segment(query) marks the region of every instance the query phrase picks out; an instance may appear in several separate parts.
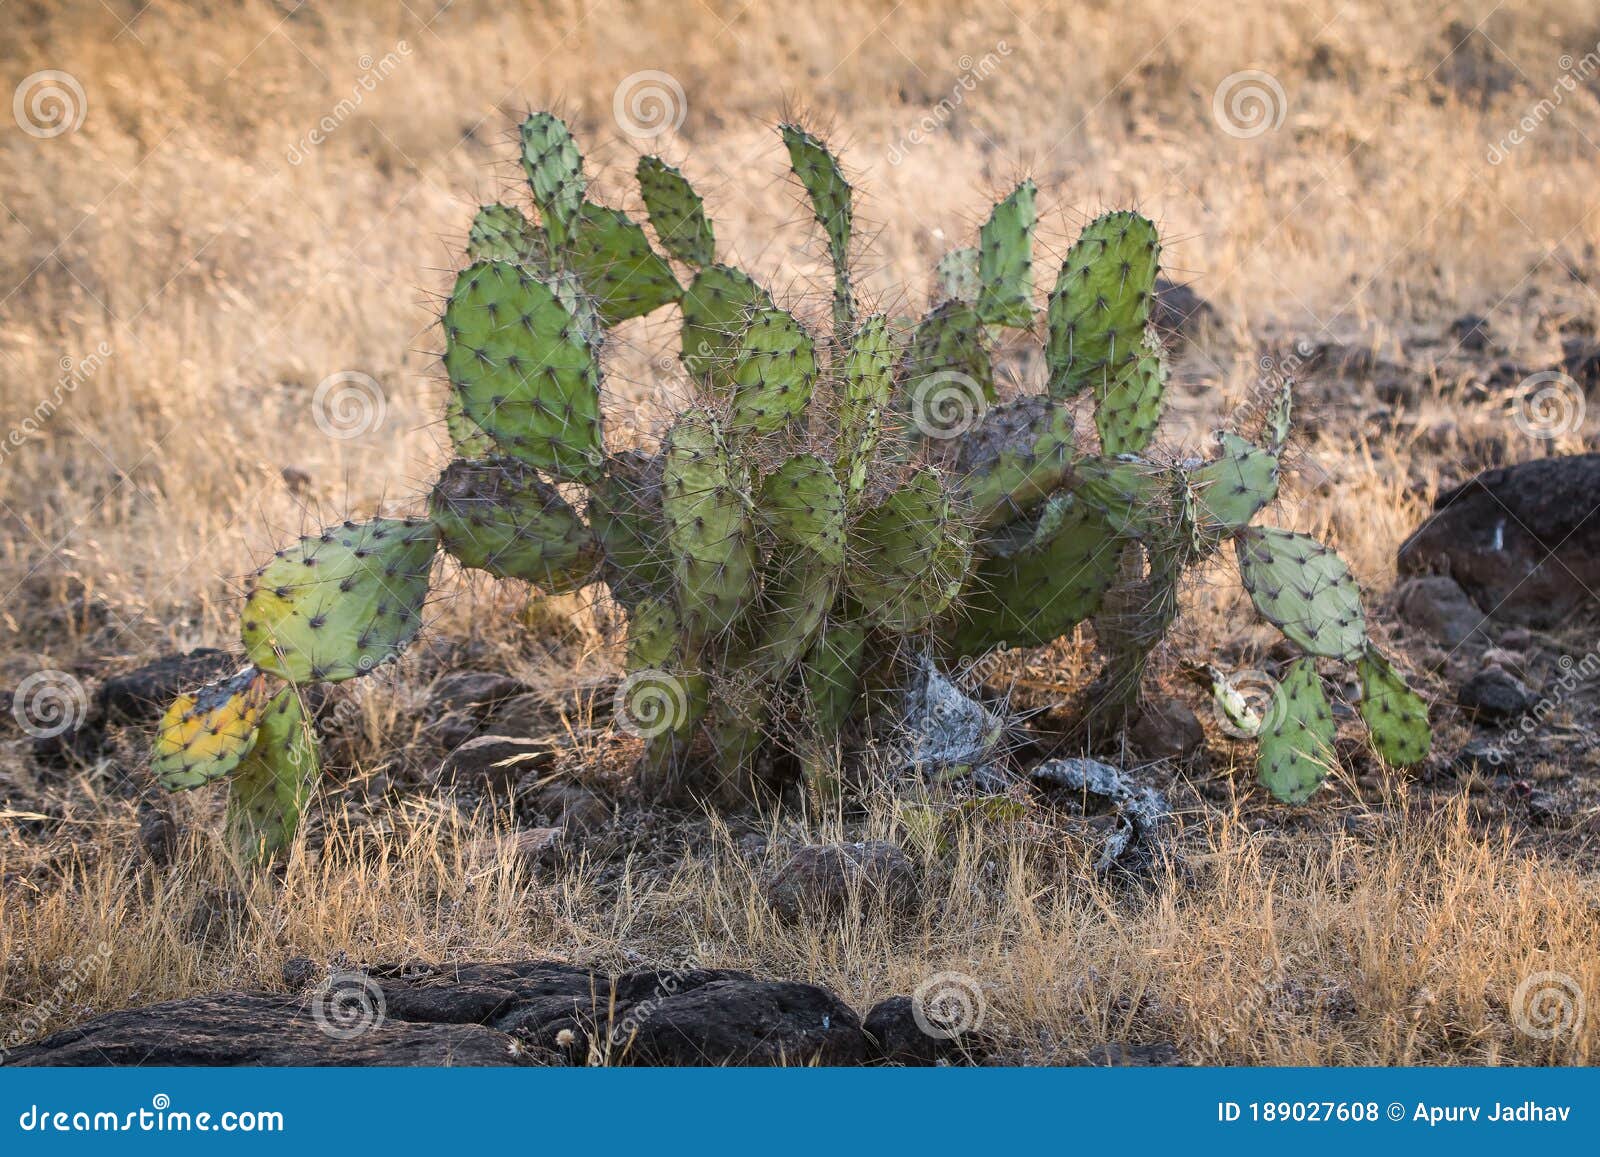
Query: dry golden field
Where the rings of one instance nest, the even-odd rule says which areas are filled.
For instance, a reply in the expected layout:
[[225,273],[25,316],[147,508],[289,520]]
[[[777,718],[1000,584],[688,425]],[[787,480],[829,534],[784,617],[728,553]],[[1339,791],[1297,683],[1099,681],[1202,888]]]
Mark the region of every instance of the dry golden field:
[[[50,669],[83,685],[173,651],[235,644],[238,579],[287,538],[353,513],[408,510],[446,457],[436,319],[475,206],[515,187],[514,123],[528,108],[557,108],[586,145],[589,176],[614,203],[635,207],[634,157],[659,150],[699,185],[725,251],[791,302],[826,303],[826,268],[773,126],[799,114],[843,149],[869,229],[865,292],[891,311],[921,307],[938,254],[972,234],[993,198],[1026,173],[1041,186],[1040,267],[1053,267],[1086,219],[1104,207],[1138,207],[1162,226],[1167,273],[1212,303],[1216,321],[1177,361],[1169,435],[1189,447],[1256,391],[1263,363],[1306,341],[1367,350],[1409,374],[1405,404],[1379,404],[1368,383],[1325,374],[1301,396],[1312,428],[1276,520],[1328,540],[1352,563],[1383,623],[1397,548],[1440,490],[1487,465],[1585,446],[1582,423],[1553,442],[1524,434],[1501,396],[1448,388],[1467,362],[1448,329],[1460,314],[1486,315],[1502,356],[1529,366],[1555,362],[1563,335],[1600,328],[1600,9],[1582,0],[1333,0],[1156,2],[603,0],[536,3],[0,0],[0,76],[17,97],[0,128],[0,688]],[[858,1009],[944,969],[980,977],[1005,1062],[1077,1064],[1096,1043],[1170,1041],[1191,1064],[1589,1063],[1600,1056],[1600,1006],[1577,1031],[1545,1042],[1516,1031],[1508,1006],[1523,977],[1557,970],[1600,1003],[1600,824],[1591,786],[1553,832],[1530,834],[1465,787],[1353,770],[1303,809],[1273,806],[1251,782],[1248,754],[1214,749],[1205,790],[1175,786],[1187,869],[1132,895],[1095,880],[1078,837],[1041,819],[1014,831],[973,821],[948,846],[919,849],[933,898],[909,925],[784,926],[765,910],[749,842],[906,835],[902,803],[887,789],[849,817],[777,808],[759,815],[655,820],[553,865],[530,865],[505,838],[506,817],[380,786],[432,758],[422,723],[430,682],[454,667],[486,667],[559,689],[617,670],[608,624],[579,597],[548,599],[457,577],[407,661],[364,684],[331,749],[312,847],[299,848],[280,879],[237,881],[216,847],[220,801],[204,791],[174,801],[186,831],[175,863],[159,872],[141,864],[137,832],[147,782],[133,737],[101,761],[46,768],[22,733],[0,729],[0,1047],[11,1018],[44,1032],[94,1012],[225,987],[275,984],[282,961],[557,958],[611,966],[689,960],[826,983]],[[607,367],[616,429],[656,435],[674,328],[655,319],[632,330]],[[1193,589],[1170,657],[1249,656],[1268,639],[1232,580]],[[1034,688],[1085,678],[1080,651],[1068,642],[1018,660]],[[66,964],[95,950],[110,960],[67,1004],[36,1018]],[[196,899],[236,887],[248,919],[194,937]],[[1420,685],[1438,699],[1437,762],[1465,737],[1441,676],[1424,670]],[[317,398],[333,376],[375,385],[348,414]],[[568,761],[594,784],[622,779],[605,746]]]

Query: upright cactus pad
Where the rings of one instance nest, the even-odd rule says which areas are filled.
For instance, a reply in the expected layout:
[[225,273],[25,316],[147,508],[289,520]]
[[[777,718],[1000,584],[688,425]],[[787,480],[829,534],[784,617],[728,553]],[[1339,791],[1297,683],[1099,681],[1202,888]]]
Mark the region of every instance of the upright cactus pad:
[[663,485],[663,505],[673,557],[681,618],[688,635],[700,643],[733,627],[756,592],[756,559],[743,468],[732,461],[715,418],[703,411],[689,410],[679,419],[668,437]]
[[1426,758],[1431,746],[1431,735],[1426,704],[1380,651],[1369,643],[1356,664],[1362,692],[1359,711],[1368,728],[1373,747],[1385,762],[1394,767],[1408,767]]
[[256,667],[297,684],[314,681],[335,682],[359,676],[396,657],[419,630],[437,539],[435,528],[425,521],[405,519],[378,519],[365,523],[345,522],[278,552],[256,575],[243,612],[242,633],[245,650]]
[[816,221],[824,231],[835,276],[834,323],[838,335],[844,337],[853,325],[853,304],[850,285],[849,258],[853,222],[852,191],[837,160],[822,141],[799,125],[785,124],[779,129],[790,158],[791,168],[807,192]]
[[724,265],[711,265],[700,271],[685,291],[682,302],[684,324],[681,333],[682,359],[688,374],[714,385],[727,385],[744,331],[759,311],[772,308],[771,297],[743,272]]
[[232,776],[226,821],[230,845],[253,860],[265,861],[278,854],[290,844],[320,769],[315,745],[297,687],[287,686],[270,702],[262,716],[257,742]]
[[643,156],[638,162],[636,175],[651,224],[663,248],[673,257],[687,265],[697,268],[711,265],[715,259],[715,243],[713,227],[706,216],[701,199],[680,171],[655,156]]
[[430,497],[430,513],[442,547],[465,566],[485,571],[497,577],[523,579],[549,592],[571,591],[588,583],[600,561],[600,547],[592,532],[555,488],[542,481],[531,468],[513,458],[472,462],[454,461],[439,478]]
[[976,302],[978,315],[987,324],[1027,329],[1033,323],[1032,288],[1032,239],[1036,219],[1035,206],[1036,186],[1029,180],[1023,182],[1006,198],[997,204],[981,231],[979,246],[979,289]]
[[667,542],[667,525],[662,506],[662,480],[664,457],[631,450],[610,457],[604,475],[591,486],[587,511],[590,527],[603,549],[605,570],[614,597],[630,608],[648,597],[669,597],[673,580],[673,561]]
[[594,479],[602,461],[598,359],[596,353],[573,314],[560,303],[554,290],[529,270],[501,262],[477,262],[459,276],[444,315],[446,338],[445,367],[467,418],[489,435],[501,451],[566,480]]
[[975,307],[959,301],[948,301],[939,305],[924,317],[915,330],[906,357],[907,392],[911,409],[916,410],[920,403],[919,392],[931,388],[941,388],[951,374],[958,374],[970,384],[969,389],[992,401],[996,396],[991,359],[983,324]]
[[1096,219],[1084,231],[1069,253],[1048,302],[1048,339],[1046,351],[1051,396],[1059,398],[1071,397],[1090,387],[1104,388],[1144,354],[1144,342],[1159,264],[1160,247],[1156,229],[1149,220],[1132,212],[1114,212]]
[[194,693],[180,695],[171,705],[160,723],[152,755],[152,771],[163,787],[172,791],[186,790],[231,774],[255,744],[258,726],[269,697],[268,676],[249,665],[230,678],[203,687]]
[[1234,540],[1242,581],[1258,612],[1292,641],[1312,655],[1355,661],[1361,655],[1365,644],[1365,620],[1356,583],[1337,554],[1308,536],[1278,529],[1249,527]]
[[667,263],[652,249],[642,229],[622,212],[586,202],[581,209],[568,257],[587,294],[594,299],[600,317],[606,325],[644,315],[669,302],[677,300],[682,291]]
[[1103,453],[1109,455],[1136,454],[1146,450],[1159,427],[1167,375],[1165,360],[1158,352],[1150,352],[1122,366],[1116,375],[1095,386],[1095,419]]
[[546,231],[552,243],[558,247],[564,245],[576,228],[585,197],[586,183],[583,173],[581,154],[565,123],[554,115],[540,112],[527,117],[520,126],[521,161]]
[[758,509],[779,538],[808,550],[830,566],[841,566],[845,557],[846,501],[844,490],[830,466],[816,455],[800,454],[786,460],[763,482]]
[[536,229],[516,207],[498,203],[483,206],[479,209],[470,229],[467,250],[469,261],[492,260],[515,263],[523,261],[539,253],[541,248]]
[[876,507],[861,516],[852,533],[851,591],[870,621],[894,631],[916,631],[948,607],[960,589],[971,562],[970,532],[957,516],[939,472],[925,467]]
[[1070,474],[1074,461],[1074,425],[1070,411],[1047,398],[1032,396],[991,408],[978,429],[963,442],[960,466],[974,515],[982,526],[1010,521],[1061,487]]
[[977,307],[981,288],[979,249],[971,247],[950,250],[939,261],[936,268],[936,301],[956,301]]
[[775,308],[757,310],[742,333],[732,369],[732,411],[728,425],[732,432],[774,433],[807,409],[817,372],[817,360],[811,338],[791,314]]
[[894,385],[895,345],[882,314],[865,319],[857,326],[844,361],[842,387],[837,420],[838,425],[839,475],[852,502],[862,494],[882,436],[883,413],[889,405]]
[[1312,658],[1301,658],[1292,664],[1274,693],[1273,701],[1259,734],[1258,773],[1261,783],[1279,799],[1293,803],[1303,803],[1320,785],[1334,765],[1334,718]]

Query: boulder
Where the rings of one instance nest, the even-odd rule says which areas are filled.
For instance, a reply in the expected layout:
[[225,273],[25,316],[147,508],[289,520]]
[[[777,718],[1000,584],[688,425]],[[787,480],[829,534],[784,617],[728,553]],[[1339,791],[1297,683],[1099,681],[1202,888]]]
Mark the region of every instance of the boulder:
[[1490,664],[1472,675],[1458,690],[1458,702],[1473,718],[1489,723],[1506,723],[1516,718],[1534,706],[1537,698],[1522,681],[1498,664]]
[[500,735],[484,735],[466,741],[446,756],[438,772],[438,782],[441,787],[452,787],[491,792],[498,795],[509,795],[519,779],[529,772],[546,768],[553,762],[559,749],[553,741]]
[[1600,517],[1593,517],[1596,494],[1600,494],[1600,453],[1544,458],[1485,472],[1437,497],[1432,516],[1401,545],[1396,562],[1401,575],[1449,574],[1477,606],[1496,619],[1525,626],[1551,627],[1600,609],[1593,591],[1600,590]]
[[1396,592],[1396,608],[1399,618],[1409,626],[1414,627],[1444,646],[1453,648],[1468,644],[1484,645],[1488,640],[1484,630],[1489,620],[1455,580],[1447,575],[1426,575],[1405,581]]

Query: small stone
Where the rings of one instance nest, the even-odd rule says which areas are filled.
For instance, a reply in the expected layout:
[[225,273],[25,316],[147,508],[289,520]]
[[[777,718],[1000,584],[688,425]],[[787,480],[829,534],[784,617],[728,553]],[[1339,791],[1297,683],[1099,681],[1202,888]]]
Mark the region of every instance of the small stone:
[[517,798],[531,811],[548,816],[559,825],[583,832],[594,831],[606,825],[612,817],[612,807],[599,794],[580,784],[559,781],[543,782],[540,773],[535,772],[518,784]]
[[285,961],[281,971],[282,980],[286,988],[295,992],[304,990],[321,978],[323,971],[311,958],[303,956],[295,956]]
[[1457,702],[1477,720],[1490,723],[1504,723],[1516,718],[1534,705],[1535,697],[1525,684],[1499,665],[1493,664],[1483,668],[1466,681],[1458,691]]
[[1430,575],[1407,581],[1397,592],[1397,612],[1402,621],[1422,631],[1447,647],[1458,647],[1470,641],[1478,643],[1488,642],[1484,629],[1486,618],[1460,586],[1448,576]]
[[1460,772],[1484,775],[1510,775],[1516,773],[1517,763],[1513,757],[1514,749],[1506,745],[1487,738],[1479,737],[1471,740],[1457,753],[1453,761],[1455,768]]
[[1540,821],[1547,821],[1561,817],[1563,809],[1558,798],[1551,792],[1540,789],[1534,789],[1528,794],[1526,803],[1530,817]]
[[1147,704],[1130,730],[1129,737],[1133,744],[1147,759],[1186,760],[1203,746],[1205,739],[1204,729],[1196,715],[1187,705],[1175,698]]
[[1466,313],[1451,321],[1450,336],[1462,350],[1474,353],[1486,352],[1490,346],[1489,319],[1481,315]]
[[847,911],[852,895],[859,895],[863,911],[909,911],[919,900],[920,880],[915,864],[898,847],[883,841],[874,841],[849,844],[804,846],[770,876],[766,884],[767,900],[783,919],[796,922],[804,917],[827,918]]
[[140,807],[138,839],[141,850],[152,865],[157,868],[164,868],[170,865],[177,853],[180,833],[178,824],[171,811],[162,805],[147,803]]
[[438,781],[441,787],[467,788],[509,794],[518,780],[532,770],[548,767],[559,750],[551,741],[500,735],[484,735],[467,741],[447,755],[439,770]]
[[498,705],[527,690],[526,685],[504,673],[468,670],[453,672],[438,679],[430,690],[429,699],[430,710],[442,717],[457,712],[465,712],[482,717]]

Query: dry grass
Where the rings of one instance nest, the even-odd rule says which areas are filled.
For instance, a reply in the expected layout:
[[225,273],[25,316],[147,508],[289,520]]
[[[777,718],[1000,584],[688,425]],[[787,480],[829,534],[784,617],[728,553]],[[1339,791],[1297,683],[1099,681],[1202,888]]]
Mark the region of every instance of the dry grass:
[[[1600,103],[1582,86],[1498,166],[1485,155],[1600,39],[1600,14],[1581,0],[1273,4],[1235,0],[1048,4],[865,0],[809,6],[648,3],[334,5],[69,2],[6,6],[1,59],[8,84],[42,68],[71,72],[88,100],[81,129],[46,140],[0,123],[0,414],[13,429],[103,342],[110,356],[0,463],[0,686],[45,667],[94,674],[178,647],[231,642],[233,582],[274,542],[348,512],[403,506],[442,459],[433,313],[474,203],[513,184],[506,133],[524,107],[557,102],[591,145],[591,170],[625,174],[640,149],[662,149],[702,185],[726,251],[805,304],[820,299],[820,258],[786,182],[771,124],[788,106],[834,126],[881,230],[868,256],[870,288],[892,306],[900,283],[919,301],[935,256],[974,226],[986,197],[1026,170],[1046,191],[1042,245],[1059,253],[1085,216],[1106,205],[1137,204],[1162,222],[1170,265],[1217,305],[1226,323],[1180,369],[1176,425],[1190,442],[1254,391],[1261,344],[1291,335],[1361,344],[1387,355],[1466,310],[1489,313],[1511,356],[1537,365],[1555,353],[1563,320],[1593,323]],[[1593,877],[1400,807],[1367,838],[1246,837],[1228,815],[1195,823],[1195,883],[1142,902],[1112,896],[1052,845],[971,832],[954,858],[931,866],[942,902],[920,927],[791,931],[772,924],[727,842],[689,853],[679,868],[596,885],[580,867],[546,879],[467,853],[480,828],[441,808],[413,808],[352,829],[250,896],[248,924],[200,950],[184,930],[198,889],[224,886],[224,869],[204,842],[160,880],[127,871],[131,818],[100,768],[46,792],[76,824],[1,819],[0,868],[12,881],[0,897],[0,1011],[46,1000],[65,959],[106,942],[115,961],[81,999],[98,1008],[268,977],[287,953],[405,956],[695,957],[828,981],[858,1005],[947,967],[981,975],[1018,1059],[1069,1059],[1096,1039],[1175,1037],[1192,1061],[1327,1063],[1592,1059],[1597,1021],[1567,1052],[1543,1052],[1509,1030],[1503,1006],[1520,976],[1555,966],[1597,994]],[[1340,399],[1321,399],[1325,429],[1281,518],[1332,539],[1379,594],[1391,581],[1393,549],[1461,458],[1366,429]],[[514,599],[479,587],[441,605],[434,641],[534,673],[552,660],[487,612]],[[618,428],[649,435],[668,323],[635,325],[609,368]],[[682,127],[656,141],[631,141],[612,119],[618,82],[646,68],[671,74],[688,96]],[[1211,98],[1222,78],[1250,67],[1269,71],[1286,94],[1282,126],[1250,140],[1218,131]],[[329,439],[313,420],[313,388],[351,369],[383,384],[386,420],[360,438]],[[1493,406],[1435,392],[1417,418],[1508,443],[1511,458],[1538,453]],[[1236,595],[1199,591],[1185,623],[1184,644],[1204,649],[1251,641]],[[405,673],[369,707],[362,760],[402,740],[418,691]],[[399,63],[300,163],[288,154],[390,52]],[[998,63],[920,145],[906,136],[989,53]],[[0,804],[44,793],[22,744],[7,741]],[[603,668],[610,660],[581,609],[556,662]],[[889,829],[892,804],[878,800],[865,828]]]

